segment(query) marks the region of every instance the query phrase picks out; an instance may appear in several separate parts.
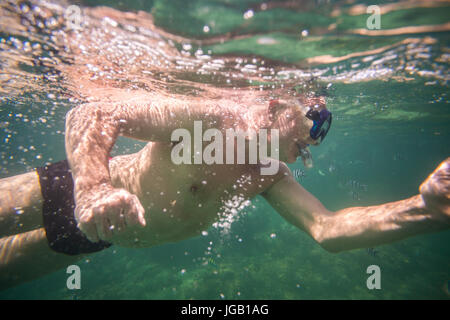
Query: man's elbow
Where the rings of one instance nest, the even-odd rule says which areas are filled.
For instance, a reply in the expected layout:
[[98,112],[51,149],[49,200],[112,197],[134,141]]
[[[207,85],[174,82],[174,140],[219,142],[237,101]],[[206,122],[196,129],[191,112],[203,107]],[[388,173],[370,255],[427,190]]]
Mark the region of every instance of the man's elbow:
[[65,121],[66,129],[69,129],[77,125],[83,117],[83,113],[87,112],[86,111],[85,105],[80,105],[71,109],[66,113],[66,117]]
[[322,227],[318,228],[316,227],[311,235],[316,242],[325,250],[330,253],[338,253],[344,251],[337,241],[331,237],[327,235],[325,231]]
[[332,240],[322,240],[318,241],[316,240],[319,245],[325,250],[330,253],[339,253],[343,251],[344,251],[341,247],[336,244],[337,243]]

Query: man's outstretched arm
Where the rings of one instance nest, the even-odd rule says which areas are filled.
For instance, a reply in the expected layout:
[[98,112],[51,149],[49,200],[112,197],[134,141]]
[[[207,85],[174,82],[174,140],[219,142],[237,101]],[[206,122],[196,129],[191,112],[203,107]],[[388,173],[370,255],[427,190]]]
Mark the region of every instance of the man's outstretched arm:
[[449,204],[450,174],[450,160],[446,159],[420,187],[421,194],[412,197],[408,199],[375,206],[348,208],[334,212],[327,210],[318,200],[295,181],[292,176],[288,175],[274,185],[264,193],[264,197],[285,219],[306,232],[319,243],[322,247],[331,252],[337,252],[354,249],[371,247],[392,242],[416,235],[450,229],[450,208]]
[[133,99],[123,103],[90,103],[79,106],[68,112],[66,119],[66,131],[65,142],[67,157],[71,167],[74,180],[75,196],[75,216],[81,229],[91,241],[106,240],[110,238],[114,232],[121,231],[132,225],[140,225],[145,226],[145,211],[136,196],[123,189],[117,189],[112,186],[109,170],[109,154],[119,135],[149,141],[170,141],[171,134],[174,129],[182,127],[188,129],[193,126],[193,121],[202,119],[208,127],[208,122],[217,123],[216,106],[212,105],[208,106],[166,98],[146,96]]

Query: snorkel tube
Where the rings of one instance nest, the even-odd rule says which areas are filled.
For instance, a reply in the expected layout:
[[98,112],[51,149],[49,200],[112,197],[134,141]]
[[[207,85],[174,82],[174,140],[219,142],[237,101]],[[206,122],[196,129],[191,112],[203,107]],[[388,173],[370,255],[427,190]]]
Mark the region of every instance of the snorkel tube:
[[300,155],[302,159],[304,166],[309,169],[313,168],[313,161],[311,153],[308,146],[304,148],[300,148]]

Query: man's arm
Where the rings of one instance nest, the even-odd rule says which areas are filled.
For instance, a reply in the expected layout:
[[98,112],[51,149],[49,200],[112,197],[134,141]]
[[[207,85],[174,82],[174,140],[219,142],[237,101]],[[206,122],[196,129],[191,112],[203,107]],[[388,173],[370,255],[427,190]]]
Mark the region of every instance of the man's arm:
[[109,170],[109,156],[121,129],[121,121],[124,115],[121,106],[115,105],[84,104],[77,107],[68,112],[66,119],[65,144],[67,157],[70,165],[74,181],[75,215],[79,227],[91,241],[105,240],[110,238],[114,228],[120,231],[124,228],[139,223],[145,226],[144,211],[137,197],[122,189],[114,189],[112,185]]
[[[267,200],[285,219],[306,232],[324,248],[331,252],[337,252],[354,249],[371,247],[393,242],[415,235],[448,229],[450,225],[450,213],[448,209],[449,167],[446,161],[421,185],[421,194],[404,200],[373,206],[348,208],[334,212],[327,210],[318,200],[295,181],[292,176],[288,175],[275,184],[263,194]],[[439,190],[432,195],[426,193],[424,186],[436,180],[436,175],[444,173],[446,181],[441,184]],[[441,204],[437,210],[429,209],[437,204]]]
[[170,137],[173,130],[180,127],[188,129],[193,126],[193,120],[204,120],[205,126],[217,124],[217,107],[213,105],[206,106],[174,99],[148,96],[141,97],[123,103],[100,104],[96,103],[84,104],[73,109],[67,114],[66,123],[66,138],[65,142],[67,157],[71,168],[74,181],[76,210],[75,214],[79,227],[91,241],[107,240],[112,236],[113,232],[122,231],[128,226],[139,224],[145,226],[144,209],[136,196],[123,189],[116,189],[112,187],[109,169],[109,154],[119,135],[149,141],[165,141],[170,142]]

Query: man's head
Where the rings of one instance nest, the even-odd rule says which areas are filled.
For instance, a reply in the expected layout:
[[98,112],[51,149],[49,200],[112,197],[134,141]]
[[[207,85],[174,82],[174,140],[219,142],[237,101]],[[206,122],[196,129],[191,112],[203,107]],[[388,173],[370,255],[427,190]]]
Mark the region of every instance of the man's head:
[[308,154],[307,145],[317,145],[321,143],[325,137],[331,124],[331,113],[326,108],[325,98],[321,97],[300,97],[289,100],[272,100],[269,105],[269,118],[271,122],[271,128],[279,129],[280,149],[279,153],[280,160],[288,163],[292,163],[296,161],[297,157],[302,156],[304,163]]

